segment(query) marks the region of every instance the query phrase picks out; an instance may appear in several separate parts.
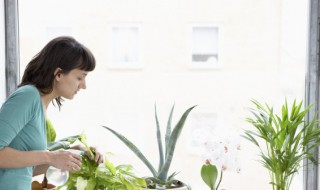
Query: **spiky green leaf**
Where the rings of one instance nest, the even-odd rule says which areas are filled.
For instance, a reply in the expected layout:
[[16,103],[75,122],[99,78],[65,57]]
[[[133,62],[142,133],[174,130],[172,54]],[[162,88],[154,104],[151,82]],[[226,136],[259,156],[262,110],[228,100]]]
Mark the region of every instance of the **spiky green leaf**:
[[106,126],[101,126],[108,130],[121,140],[131,151],[135,153],[142,162],[146,165],[153,175],[153,176],[157,177],[158,175],[158,174],[152,165],[149,161],[135,145],[129,140],[121,134]]

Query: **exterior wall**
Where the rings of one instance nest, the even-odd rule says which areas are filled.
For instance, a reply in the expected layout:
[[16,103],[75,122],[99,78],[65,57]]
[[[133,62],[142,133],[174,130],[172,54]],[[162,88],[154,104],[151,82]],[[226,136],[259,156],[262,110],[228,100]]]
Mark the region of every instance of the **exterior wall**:
[[[0,32],[0,105],[2,104],[6,97],[6,93],[5,78],[5,31],[5,27],[1,27]],[[4,19],[5,21],[4,8],[4,2],[3,0],[0,4],[0,26],[5,26]]]
[[[164,130],[171,106],[175,103],[176,107],[174,117],[176,121],[185,109],[193,105],[199,105],[192,113],[178,142],[171,170],[180,172],[177,178],[187,182],[196,190],[208,189],[201,180],[200,173],[202,162],[199,154],[192,150],[192,130],[201,125],[199,118],[205,115],[217,115],[217,120],[208,121],[207,126],[214,128],[218,132],[241,134],[242,130],[252,127],[244,121],[250,114],[247,108],[252,106],[249,100],[253,98],[268,103],[276,108],[283,103],[286,97],[290,102],[295,98],[301,101],[304,97],[304,83],[306,60],[307,18],[307,0],[276,0],[264,1],[260,0],[214,1],[210,0],[196,1],[169,0],[157,1],[144,0],[134,1],[125,0],[115,1],[51,1],[33,0],[33,2],[20,1],[20,25],[21,73],[27,63],[54,35],[47,28],[57,28],[55,35],[64,34],[73,36],[92,50],[97,60],[97,69],[87,77],[87,89],[78,94],[73,101],[65,101],[60,112],[52,106],[48,112],[48,116],[56,127],[59,138],[85,131],[91,143],[98,145],[102,151],[110,151],[116,154],[109,159],[117,163],[131,163],[141,175],[149,175],[148,170],[120,141],[99,126],[104,125],[117,129],[137,144],[157,167],[157,153],[154,114],[154,104],[157,104],[160,122]],[[110,69],[110,26],[127,23],[141,26],[143,66],[138,69]],[[188,67],[188,60],[190,49],[190,27],[195,24],[209,24],[218,25],[221,29],[220,54],[222,67],[218,69],[193,69]],[[257,161],[259,152],[253,145],[240,138],[242,149],[239,158],[242,174],[226,173],[221,187],[228,189],[265,190],[270,189],[268,172]],[[302,177],[295,179],[293,189],[301,189]]]

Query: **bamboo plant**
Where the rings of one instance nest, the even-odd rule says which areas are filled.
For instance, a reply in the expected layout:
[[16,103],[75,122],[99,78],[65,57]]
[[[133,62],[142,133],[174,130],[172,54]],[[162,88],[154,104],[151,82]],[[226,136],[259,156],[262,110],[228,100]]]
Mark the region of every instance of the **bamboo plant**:
[[254,99],[252,101],[256,108],[251,110],[253,115],[251,118],[247,118],[247,121],[254,126],[255,130],[245,130],[245,134],[243,136],[248,140],[257,146],[258,146],[261,152],[261,162],[263,166],[269,170],[273,190],[289,190],[293,178],[301,166],[302,159],[310,159],[315,164],[317,163],[312,154],[313,149],[319,146],[320,129],[318,126],[319,122],[316,114],[310,122],[307,122],[305,118],[312,105],[303,110],[303,101],[297,104],[295,99],[290,111],[286,100],[282,108],[281,115],[275,114],[272,107],[268,107],[268,103],[264,106]]
[[195,106],[193,106],[186,110],[180,119],[171,131],[172,114],[173,116],[174,106],[172,107],[167,124],[166,132],[165,137],[165,145],[163,149],[160,127],[157,114],[156,105],[155,107],[155,116],[157,132],[157,138],[159,153],[159,165],[157,170],[153,167],[151,163],[141,151],[129,140],[125,136],[106,126],[102,126],[108,130],[116,136],[135,153],[148,168],[151,172],[153,176],[146,178],[147,188],[152,189],[170,189],[183,186],[187,186],[179,180],[175,180],[174,177],[177,173],[175,172],[168,176],[169,169],[171,164],[176,144],[180,134],[182,130],[186,120],[190,112]]

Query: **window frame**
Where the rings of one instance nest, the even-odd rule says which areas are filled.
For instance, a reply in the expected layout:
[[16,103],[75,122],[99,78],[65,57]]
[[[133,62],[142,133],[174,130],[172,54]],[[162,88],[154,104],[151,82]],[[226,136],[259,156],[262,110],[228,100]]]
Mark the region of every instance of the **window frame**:
[[[5,30],[1,30],[0,33],[0,71],[0,85],[1,89],[0,90],[0,106],[5,101],[6,97],[6,77],[5,73],[6,68],[5,63],[6,62],[5,55],[5,41],[6,39],[5,34]],[[2,26],[5,26],[5,16],[6,15],[2,14],[0,16],[0,22]],[[0,10],[5,11],[4,1],[3,0],[0,4]]]

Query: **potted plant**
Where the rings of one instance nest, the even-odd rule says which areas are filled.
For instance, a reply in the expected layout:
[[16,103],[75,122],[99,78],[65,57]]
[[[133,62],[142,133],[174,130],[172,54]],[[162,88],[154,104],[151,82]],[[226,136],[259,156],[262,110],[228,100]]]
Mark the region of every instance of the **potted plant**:
[[140,190],[144,187],[146,187],[146,183],[144,179],[136,176],[132,171],[132,165],[122,165],[114,166],[105,156],[105,163],[99,165],[93,160],[89,159],[86,155],[83,155],[81,170],[76,172],[71,172],[67,182],[63,185],[57,188],[57,190],[61,189],[62,187],[66,187],[66,190],[75,190],[73,189],[82,190],[102,190],[106,189],[111,190]]
[[150,162],[134,144],[121,134],[106,126],[102,126],[116,136],[134,152],[148,168],[151,172],[153,176],[151,177],[146,177],[145,179],[147,183],[147,189],[169,189],[184,190],[191,189],[186,184],[178,180],[174,179],[174,178],[177,173],[175,172],[170,175],[168,175],[169,170],[172,160],[176,144],[182,129],[188,116],[190,112],[195,106],[193,106],[186,110],[180,119],[172,130],[171,129],[172,116],[174,108],[174,105],[171,110],[167,124],[165,139],[165,143],[164,152],[163,149],[161,134],[160,127],[157,114],[156,107],[155,108],[155,116],[157,131],[157,138],[159,153],[159,166],[157,171]]
[[[144,179],[136,176],[133,172],[133,167],[130,165],[122,165],[114,166],[105,156],[105,160],[104,164],[98,165],[94,160],[90,159],[87,155],[82,155],[82,161],[81,170],[76,172],[70,172],[68,180],[64,185],[57,187],[57,190],[61,189],[62,187],[66,187],[66,190],[102,190],[106,189],[111,190],[140,190],[144,187],[146,187],[146,183]],[[48,150],[54,150],[62,148],[65,149],[71,148],[68,146],[78,140],[84,145],[91,156],[94,158],[95,152],[90,149],[87,143],[86,135],[83,132],[81,135],[77,135],[65,138],[58,141],[52,142],[48,145]]]
[[[261,161],[264,167],[265,167],[270,171],[271,183],[273,190],[289,190],[291,182],[301,165],[302,160],[306,158],[311,160],[314,163],[316,163],[311,151],[320,145],[320,129],[318,126],[317,116],[314,117],[310,123],[305,120],[305,116],[312,106],[308,106],[304,111],[302,108],[302,101],[298,104],[294,101],[290,111],[286,100],[282,108],[281,115],[275,114],[272,107],[270,107],[265,103],[265,107],[256,100],[252,100],[256,108],[251,110],[253,117],[247,119],[248,122],[254,126],[255,130],[245,130],[245,134],[243,136],[255,145],[258,146],[261,152]],[[262,142],[266,145],[264,147]]]

